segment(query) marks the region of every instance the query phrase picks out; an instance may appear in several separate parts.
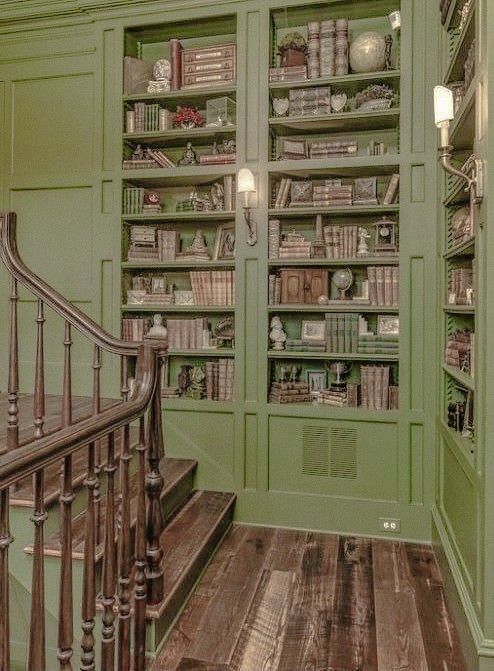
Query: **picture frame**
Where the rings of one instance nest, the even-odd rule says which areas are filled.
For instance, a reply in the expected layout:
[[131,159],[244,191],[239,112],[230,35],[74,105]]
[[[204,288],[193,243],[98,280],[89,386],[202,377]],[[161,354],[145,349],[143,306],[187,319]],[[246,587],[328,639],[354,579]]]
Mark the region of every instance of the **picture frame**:
[[151,294],[166,294],[166,278],[163,274],[162,276],[153,276],[151,280]]
[[321,370],[312,370],[308,369],[306,372],[306,376],[307,382],[309,386],[309,391],[311,395],[318,395],[322,391],[327,388],[327,371]]
[[377,320],[377,334],[383,336],[399,336],[399,317],[395,315],[378,315]]
[[218,225],[216,233],[213,255],[213,260],[231,260],[235,258],[235,222]]
[[301,339],[307,341],[320,342],[325,340],[326,334],[326,322],[322,320],[316,321],[303,320],[301,330]]

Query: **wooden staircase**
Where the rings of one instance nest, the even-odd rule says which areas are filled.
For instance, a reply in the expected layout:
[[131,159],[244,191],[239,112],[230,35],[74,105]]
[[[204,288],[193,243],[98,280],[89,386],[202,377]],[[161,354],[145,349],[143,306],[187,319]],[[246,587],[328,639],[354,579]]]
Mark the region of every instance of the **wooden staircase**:
[[[0,395],[0,409],[7,421],[0,431],[0,671],[69,671],[76,667],[86,671],[146,671],[146,658],[153,658],[232,522],[235,494],[193,490],[196,461],[166,458],[162,427],[161,372],[167,353],[166,341],[129,342],[114,338],[27,268],[17,252],[15,214],[0,214],[0,256],[12,278],[9,315],[9,370],[7,394]],[[37,312],[32,329],[35,335],[35,375],[33,395],[22,395],[19,384],[18,283],[37,298]],[[44,344],[45,304],[63,320],[61,339],[63,364],[62,396],[45,395]],[[92,344],[92,398],[82,398],[72,395],[72,331]],[[120,400],[101,398],[103,355],[116,357],[121,371]]]

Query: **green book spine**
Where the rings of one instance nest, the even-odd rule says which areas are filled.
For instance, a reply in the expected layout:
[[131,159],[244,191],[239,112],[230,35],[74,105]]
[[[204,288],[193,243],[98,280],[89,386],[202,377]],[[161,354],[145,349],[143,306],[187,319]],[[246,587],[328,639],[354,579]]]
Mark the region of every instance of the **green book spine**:
[[351,353],[351,319],[352,315],[348,314],[344,314],[344,353]]
[[344,335],[345,331],[345,314],[337,314],[337,353],[344,353],[345,339]]
[[351,335],[351,352],[355,353],[358,351],[359,337],[359,314],[352,314]]

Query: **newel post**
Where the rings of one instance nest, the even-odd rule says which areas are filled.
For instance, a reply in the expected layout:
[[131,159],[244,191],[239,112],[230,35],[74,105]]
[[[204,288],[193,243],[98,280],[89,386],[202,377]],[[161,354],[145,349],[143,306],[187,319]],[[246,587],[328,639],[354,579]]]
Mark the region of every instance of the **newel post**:
[[163,551],[160,544],[160,539],[164,526],[164,522],[161,504],[161,496],[163,485],[163,479],[160,469],[160,464],[164,454],[164,449],[161,412],[161,376],[163,361],[167,351],[166,343],[154,341],[150,349],[156,360],[156,383],[148,415],[145,438],[146,442],[148,469],[146,477],[146,492],[148,501],[146,530],[147,586],[147,601],[151,604],[159,603],[163,599],[164,593],[164,582],[162,561],[163,557]]

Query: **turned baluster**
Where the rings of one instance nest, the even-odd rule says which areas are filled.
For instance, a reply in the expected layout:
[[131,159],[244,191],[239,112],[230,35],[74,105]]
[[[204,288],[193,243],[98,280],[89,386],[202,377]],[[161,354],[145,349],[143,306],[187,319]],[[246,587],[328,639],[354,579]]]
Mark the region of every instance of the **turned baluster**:
[[61,479],[61,494],[59,498],[60,506],[61,556],[58,631],[58,642],[57,657],[61,671],[72,671],[71,659],[73,652],[73,592],[72,569],[72,504],[74,497],[72,478],[72,456],[64,457]]
[[37,329],[37,340],[36,353],[35,376],[34,403],[34,429],[35,437],[40,439],[44,434],[45,405],[44,370],[44,324],[45,322],[43,301],[38,300],[38,311],[36,319]]
[[7,438],[7,450],[9,451],[17,448],[19,444],[18,396],[19,386],[19,370],[18,347],[18,320],[17,313],[18,299],[17,282],[15,278],[12,278],[10,301],[10,321],[9,344],[9,365],[8,388],[8,415]]
[[115,656],[115,627],[114,623],[115,617],[114,611],[115,597],[116,560],[115,545],[115,472],[117,468],[115,463],[114,432],[108,435],[107,459],[104,468],[107,477],[105,529],[102,588],[102,604],[104,609],[102,619],[101,667],[103,671],[113,671]]
[[130,616],[131,608],[130,604],[131,594],[130,580],[131,570],[131,558],[130,501],[131,497],[130,484],[130,462],[131,458],[130,445],[130,428],[127,424],[123,429],[122,439],[123,443],[120,461],[120,528],[118,548],[119,552],[119,605],[118,609],[119,625],[118,648],[118,671],[128,671],[130,667]]
[[158,603],[163,599],[164,591],[162,558],[163,552],[160,542],[160,537],[164,527],[163,516],[161,506],[161,495],[163,484],[163,478],[160,471],[160,462],[164,455],[161,413],[161,387],[160,383],[162,362],[161,356],[158,357],[157,381],[148,416],[146,439],[147,448],[148,470],[146,481],[146,489],[148,500],[147,539],[147,599],[150,604]]
[[128,371],[129,365],[128,357],[123,356],[121,360],[121,373],[122,377],[121,392],[122,399],[124,402],[128,400],[129,392],[130,391],[128,383]]
[[44,501],[44,473],[41,469],[33,475],[34,483],[34,510],[31,519],[34,525],[35,533],[33,551],[33,565],[31,599],[31,610],[28,655],[28,671],[45,671],[46,667],[45,642],[45,609],[44,586],[44,524],[47,518]]
[[7,488],[0,492],[0,605],[0,669],[6,671],[10,671],[10,637],[9,614],[9,570],[8,555],[9,547],[13,540],[10,533],[9,516],[9,493]]
[[82,599],[82,626],[83,634],[81,644],[82,651],[80,671],[95,671],[95,638],[94,633],[96,609],[96,575],[95,570],[96,534],[95,493],[98,481],[95,461],[96,457],[96,447],[93,441],[88,448],[88,463],[87,476],[84,483],[87,488],[86,528],[84,546],[83,590]]
[[[95,444],[95,465],[96,483],[93,491],[95,506],[95,512],[96,546],[99,546],[101,542],[101,495],[99,475],[101,471],[101,442],[99,439]],[[93,382],[92,411],[93,415],[98,415],[101,410],[101,390],[100,375],[102,366],[101,351],[99,347],[95,345],[94,349],[92,366],[93,370]]]
[[71,359],[71,348],[73,343],[71,337],[71,327],[70,323],[66,321],[65,323],[64,346],[64,372],[63,385],[62,408],[62,423],[64,427],[70,426],[72,423],[72,390]]
[[146,600],[147,596],[146,573],[146,507],[145,490],[146,468],[146,453],[144,417],[141,417],[139,423],[139,440],[137,448],[138,462],[137,516],[135,534],[135,549],[134,600],[134,671],[145,671],[146,625]]

